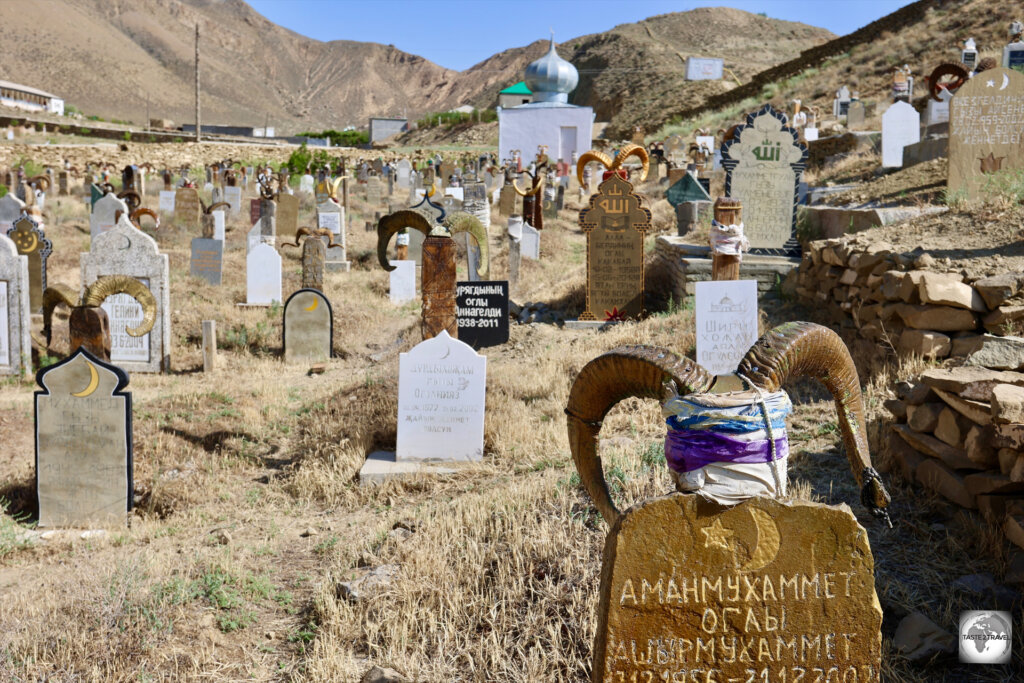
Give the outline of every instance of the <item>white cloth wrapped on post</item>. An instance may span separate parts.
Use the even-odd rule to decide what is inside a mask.
[[[710,237],[712,252],[716,254],[742,256],[742,252],[750,248],[749,242],[744,234],[744,227],[742,223],[738,225],[725,225],[713,220],[710,231]]]

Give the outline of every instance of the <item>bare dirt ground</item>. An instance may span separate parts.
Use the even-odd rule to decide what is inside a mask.
[[[392,666],[416,681],[588,681],[605,526],[582,490],[569,455],[563,412],[572,379],[588,360],[617,345],[646,342],[693,354],[693,317],[688,306],[651,304],[648,318],[596,333],[540,324],[513,325],[509,344],[489,349],[484,460],[458,474],[361,487],[355,476],[368,451],[395,446],[398,354],[419,342],[419,302],[395,307],[387,301],[387,275],[375,262],[375,234],[362,229],[374,210],[355,192],[348,236],[352,273],[327,273],[324,287],[335,308],[335,356],[322,376],[281,362],[281,309],[240,309],[234,304],[244,299],[244,220],[228,222],[224,285],[215,289],[188,276],[188,243],[199,231],[168,227],[152,232],[171,262],[172,373],[131,376],[134,406],[136,506],[129,528],[90,536],[81,530],[42,535],[34,530],[32,382],[9,380],[0,385],[0,495],[9,503],[0,525],[0,679],[111,681],[162,680],[274,680],[356,681],[374,664]],[[1005,562],[1002,544],[948,504],[889,478],[898,526],[890,531],[865,515],[841,449],[834,411],[821,388],[799,383],[790,388],[797,408],[789,431],[794,453],[790,474],[794,496],[849,504],[868,531],[876,562],[876,584],[883,609],[885,679],[897,681],[1011,680],[1021,668],[1019,636],[1014,666],[967,672],[948,656],[913,666],[891,650],[892,632],[902,615],[917,609],[951,630],[959,609],[991,607],[988,598],[948,588],[959,575],[987,571],[1001,578]],[[621,506],[671,490],[661,450],[664,428],[657,404],[628,399],[608,415],[601,434],[607,475]],[[575,225],[575,200],[558,220],[545,222],[540,261],[523,261],[516,301],[545,301],[572,315],[582,308],[586,241]],[[49,280],[78,286],[78,254],[88,248],[88,220],[82,198],[49,202],[46,232],[54,242]],[[893,381],[914,369],[893,368],[865,380],[876,458],[884,426],[881,405]],[[201,372],[200,320],[218,320],[221,367],[211,375]],[[494,278],[506,277],[505,219],[494,213],[491,234]],[[813,315],[767,296],[762,303],[765,326]],[[343,596],[338,583],[374,573],[387,578],[356,601]],[[298,250],[283,249],[285,295],[299,287]],[[656,232],[673,229],[669,205],[653,201]],[[222,152],[198,149],[196,159],[223,159]],[[54,354],[67,350],[63,332],[53,339]],[[300,215],[300,226],[313,214],[308,199]],[[54,328],[66,331],[66,316]]]

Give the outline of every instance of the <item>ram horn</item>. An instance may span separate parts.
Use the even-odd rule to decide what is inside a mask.
[[[607,155],[602,152],[590,150],[579,157],[577,164],[577,178],[580,185],[583,186],[584,182],[583,176],[585,167],[589,162],[596,162],[600,163],[607,169],[611,168],[612,163],[612,159]]]
[[[515,180],[513,180],[512,185],[515,192],[522,197],[538,195],[543,188],[545,179],[543,175],[538,168],[537,175],[532,179],[533,185],[529,191],[524,191],[519,188]]]
[[[283,242],[280,246],[292,246],[296,247],[300,246],[299,239],[304,236],[326,237],[330,240],[326,248],[341,246],[333,241],[333,234],[329,229],[323,228],[313,228],[304,226],[297,229],[294,238],[294,242]]]
[[[133,212],[141,206],[141,199],[137,192],[135,192],[130,190],[121,192],[117,195],[118,199],[123,199],[128,208],[130,213]]]
[[[71,309],[77,305],[77,294],[69,287],[62,284],[56,284],[48,287],[44,290],[42,299],[43,321],[43,333],[45,337],[45,344],[44,348],[48,348],[51,340],[52,325],[52,315],[57,306],[62,303]]]
[[[489,270],[488,243],[488,237],[487,230],[476,216],[463,211],[452,213],[445,222],[453,238],[458,233],[467,232],[476,240],[480,253],[480,260],[478,264],[477,273],[481,278],[485,278]]]
[[[649,171],[649,156],[645,148],[639,145],[633,144],[627,144],[621,148],[612,163],[611,169],[619,169],[629,156],[636,156],[641,161],[642,167],[640,182],[646,181]]]
[[[141,281],[129,276],[118,275],[100,277],[87,287],[82,299],[82,306],[89,307],[100,306],[104,300],[113,295],[123,293],[132,297],[141,305],[143,312],[143,319],[138,327],[124,329],[130,336],[139,337],[151,331],[155,324],[157,311],[157,302],[151,291]]]
[[[115,189],[112,183],[107,182],[100,185],[101,189],[103,189],[106,194],[115,193]]]
[[[337,192],[339,187],[343,181],[343,177],[339,176],[334,182],[330,184],[329,195],[330,198],[337,200]]]
[[[597,438],[604,416],[619,402],[630,397],[664,399],[665,384],[675,383],[673,390],[681,394],[707,392],[715,379],[709,372],[693,361],[662,348],[650,346],[627,346],[614,349],[592,360],[582,369],[571,387],[566,409],[569,441],[573,459],[584,486],[596,506],[611,527],[620,515],[610,495],[597,450]]]
[[[34,184],[39,183],[44,186],[38,188],[44,193],[48,191],[50,187],[50,181],[47,175],[38,175],[28,179],[28,184]]]
[[[822,382],[834,399],[845,449],[854,476],[861,489],[861,501],[875,516],[887,518],[886,507],[891,500],[877,473],[872,467],[868,445],[863,400],[857,371],[848,349],[840,337],[831,329],[809,322],[793,322],[778,326],[762,336],[741,360],[737,373],[759,388],[769,392],[776,391],[787,381],[800,376],[809,376]]]
[[[433,228],[425,217],[416,211],[409,210],[401,210],[384,216],[379,220],[377,228],[378,239],[377,248],[379,262],[387,272],[393,271],[395,267],[391,266],[387,258],[387,249],[393,235],[402,229],[408,227],[418,230],[428,237]]]
[[[942,101],[940,95],[942,88],[939,87],[939,81],[944,77],[951,76],[956,80],[947,84],[945,88],[950,91],[957,91],[969,78],[969,73],[961,64],[945,63],[936,67],[927,78],[929,86],[929,92],[933,100],[940,102]]]
[[[203,206],[203,213],[207,215],[211,215],[213,211],[220,207],[230,208],[231,204],[227,202],[216,202],[207,207]]]
[[[147,208],[138,208],[129,214],[129,219],[136,228],[141,229],[141,225],[140,220],[142,216],[149,216],[155,220],[155,224],[154,229],[159,229],[160,225],[160,219],[158,214],[151,209]]]

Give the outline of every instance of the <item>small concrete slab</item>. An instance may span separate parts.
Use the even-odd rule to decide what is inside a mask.
[[[450,467],[436,465],[428,462],[406,461],[396,462],[396,453],[388,451],[375,451],[367,456],[366,461],[360,470],[359,475],[360,486],[374,485],[383,483],[389,480],[404,477],[415,477],[421,475],[446,475],[456,473],[457,469]]]
[[[567,329],[583,330],[606,329],[618,324],[618,321],[583,320],[566,320],[563,326]]]

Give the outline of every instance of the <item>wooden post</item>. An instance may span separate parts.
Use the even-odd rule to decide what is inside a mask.
[[[197,143],[201,141],[201,127],[200,104],[200,72],[199,68],[200,50],[200,31],[198,22],[195,27],[195,117],[196,123],[195,140]]]
[[[455,241],[449,237],[429,236],[424,241],[422,247],[422,335],[425,340],[432,338],[446,329],[452,338],[457,338],[455,288],[456,284],[455,261]]]
[[[216,366],[217,349],[216,330],[216,324],[214,320],[203,320],[202,325],[203,372],[212,372]]]
[[[344,209],[343,214],[344,218],[343,232],[347,235],[347,230],[350,224],[349,197],[349,187],[348,178],[347,175],[343,177],[341,186],[342,188],[342,205]]]
[[[712,246],[712,280],[738,280],[740,276],[740,269],[741,255],[716,254]],[[716,201],[714,207],[714,220],[724,225],[739,225],[742,220],[742,205],[739,199],[724,197],[719,197]]]

